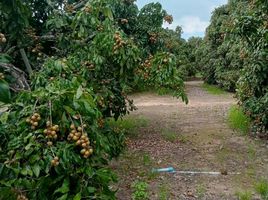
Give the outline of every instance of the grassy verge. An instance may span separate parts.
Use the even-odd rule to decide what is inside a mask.
[[[202,85],[202,88],[208,92],[209,94],[216,95],[222,95],[227,94],[227,92],[218,87],[214,85],[210,85],[205,83]]]
[[[258,199],[263,200],[268,200],[268,181],[266,180],[262,180],[258,182],[255,185],[255,192],[251,191],[244,191],[240,192],[242,191],[236,193],[236,197],[237,196],[239,200],[252,200],[257,198],[253,198],[252,192],[253,193],[257,193]]]
[[[113,119],[110,120],[109,123],[111,127],[118,128],[125,131],[125,132],[127,136],[131,136],[136,137],[139,133],[139,129],[148,126],[149,121],[146,119],[142,117],[136,117],[138,118],[130,117],[125,117],[127,118],[119,119],[116,121]]]
[[[237,106],[232,106],[229,111],[228,116],[228,123],[230,127],[238,131],[243,134],[247,134],[249,132],[250,126],[250,119],[243,113],[242,109]]]

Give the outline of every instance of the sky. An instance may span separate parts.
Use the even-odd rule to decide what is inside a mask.
[[[149,3],[154,2],[160,2],[165,10],[172,15],[174,20],[171,25],[165,24],[164,26],[169,28],[174,29],[179,25],[183,28],[183,32],[182,37],[186,39],[192,36],[197,36],[204,37],[206,27],[208,26],[212,11],[217,7],[226,4],[228,0],[137,0],[136,2],[139,7],[140,8]]]

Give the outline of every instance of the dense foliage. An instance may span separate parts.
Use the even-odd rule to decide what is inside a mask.
[[[255,133],[260,133],[263,137],[268,127],[268,79],[268,70],[267,66],[268,62],[267,58],[268,54],[268,28],[267,24],[268,18],[268,2],[265,0],[250,1],[236,0],[230,0],[227,5],[222,6],[216,9],[213,13],[210,24],[206,31],[206,35],[199,50],[201,56],[199,60],[202,66],[202,70],[205,81],[211,84],[216,84],[229,91],[237,91],[237,95],[240,103],[244,109],[245,113],[250,116],[254,123],[253,129]]]
[[[121,131],[110,127],[108,122],[110,118],[118,119],[133,109],[132,101],[127,98],[125,89],[140,83],[169,88],[174,90],[174,95],[188,101],[183,88],[182,74],[177,71],[180,64],[176,54],[181,43],[180,32],[170,31],[162,28],[163,22],[172,23],[172,16],[168,15],[159,3],[150,3],[140,10],[132,0],[54,1],[35,1],[5,0],[0,2],[0,68],[1,76],[0,85],[1,101],[7,103],[1,108],[0,121],[0,199],[7,199],[100,199],[115,199],[115,192],[110,189],[110,183],[116,180],[115,176],[107,166],[109,160],[118,155],[124,146],[124,136]],[[170,46],[172,42],[166,35],[171,33],[177,45]]]

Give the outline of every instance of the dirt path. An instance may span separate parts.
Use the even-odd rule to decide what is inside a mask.
[[[187,91],[190,102],[186,105],[173,97],[167,96],[161,96],[150,93],[143,93],[132,96],[134,103],[139,108],[128,117],[133,120],[140,119],[148,121],[147,125],[137,128],[138,136],[129,138],[128,145],[128,149],[120,159],[112,164],[112,168],[119,174],[120,180],[117,186],[119,188],[118,195],[118,199],[123,200],[127,200],[131,199],[131,185],[137,180],[149,183],[150,199],[186,199],[227,200],[237,199],[235,193],[239,191],[249,190],[253,187],[254,183],[262,178],[268,178],[268,147],[260,141],[251,139],[245,136],[240,136],[227,126],[226,119],[227,113],[231,105],[235,104],[235,100],[231,94],[217,95],[211,95],[202,89],[202,82],[186,82]],[[156,175],[151,173],[151,168],[159,168],[173,166],[176,170],[205,171],[217,171],[240,172],[240,175],[193,175],[161,173]]]

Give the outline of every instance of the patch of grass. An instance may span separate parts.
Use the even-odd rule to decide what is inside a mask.
[[[145,166],[149,166],[152,165],[152,161],[150,155],[148,154],[144,154],[143,157],[143,162]]]
[[[179,137],[178,134],[172,131],[168,130],[163,130],[162,129],[161,134],[164,139],[165,140],[171,142],[176,142],[174,141],[178,140]]]
[[[203,75],[199,72],[197,73],[196,73],[195,77],[198,78],[203,78]]]
[[[149,199],[148,186],[149,185],[145,182],[141,181],[135,181],[131,186],[133,191],[132,195],[130,196],[132,196],[132,200],[145,200]]]
[[[268,182],[267,180],[263,180],[259,182],[255,185],[255,189],[257,193],[261,196],[262,200],[268,200]]]
[[[146,119],[142,117],[135,118],[133,117],[125,117],[127,118],[119,119],[116,122],[114,119],[110,119],[109,124],[110,126],[114,128],[118,128],[124,131],[125,131],[126,135],[131,136],[137,136],[138,134],[139,128],[143,128],[147,126],[148,126],[149,121]]]
[[[238,199],[239,200],[252,200],[252,193],[248,191],[244,191],[246,192],[237,192],[236,195]]]
[[[205,83],[202,85],[202,88],[206,90],[209,94],[216,95],[222,95],[227,94],[227,92],[218,87],[214,85],[210,85]]]
[[[255,147],[251,144],[249,144],[248,147],[248,155],[251,160],[256,158],[256,151]]]
[[[152,168],[157,165],[153,159],[152,159],[148,153],[143,151],[133,152],[127,151],[122,154],[120,158],[120,165],[117,169],[117,173],[120,174],[126,174],[133,173],[143,179],[141,180],[148,181],[153,180],[160,175],[158,173],[154,173],[152,172]]]
[[[174,93],[174,91],[170,89],[164,88],[160,88],[156,89],[157,94],[161,96],[166,95],[173,95]]]
[[[230,127],[236,130],[237,130],[243,134],[247,134],[249,132],[250,126],[250,119],[243,113],[242,109],[237,106],[232,106],[229,111],[228,116],[228,122]]]
[[[161,184],[159,187],[159,200],[166,200],[170,197],[169,196],[170,191],[167,185],[165,184]]]
[[[205,196],[206,190],[206,189],[203,184],[198,184],[200,185],[197,185],[196,191],[198,198],[199,199],[203,198]]]
[[[183,143],[187,143],[189,140],[185,135],[179,134],[177,137],[180,142]]]

